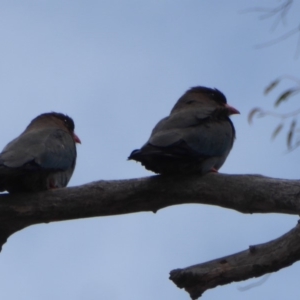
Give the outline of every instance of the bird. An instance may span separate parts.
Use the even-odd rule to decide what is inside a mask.
[[[236,135],[234,125],[228,116],[241,113],[237,109],[228,105],[225,95],[217,89],[200,86],[196,86],[189,89],[181,96],[172,109],[169,115],[158,122],[154,128],[147,142],[139,149],[132,151],[127,160],[134,160],[141,163],[146,169],[158,174],[167,175],[198,174],[204,175],[209,172],[217,172],[224,163],[228,155],[232,148]]]
[[[44,113],[34,118],[26,128],[25,131],[6,145],[0,154],[0,192],[8,191],[10,193],[35,192],[64,187],[67,185],[73,173],[75,167],[77,154],[75,143],[81,143],[79,138],[74,132],[74,121],[68,116],[61,113],[53,112],[48,113]]]

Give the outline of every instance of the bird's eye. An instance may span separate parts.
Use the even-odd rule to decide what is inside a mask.
[[[70,128],[70,124],[68,120],[68,119],[65,118],[64,121],[66,127],[69,128]]]

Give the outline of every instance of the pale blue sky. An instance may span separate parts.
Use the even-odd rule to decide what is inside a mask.
[[[177,99],[190,87],[200,85],[219,88],[227,97],[228,103],[241,111],[241,115],[232,117],[237,133],[235,145],[221,172],[232,174],[259,174],[282,178],[300,178],[297,166],[300,150],[285,155],[285,136],[280,136],[274,143],[269,140],[276,121],[269,119],[257,120],[251,127],[247,122],[247,113],[255,106],[272,107],[276,93],[263,97],[264,86],[278,75],[289,73],[297,76],[300,62],[294,59],[297,37],[275,46],[256,50],[255,45],[275,37],[285,29],[270,32],[272,20],[259,21],[256,13],[240,14],[243,9],[260,5],[271,6],[279,3],[273,0],[237,1],[196,0],[188,1],[45,1],[38,0],[16,1],[12,0],[0,2],[0,57],[1,139],[0,148],[23,131],[31,119],[43,112],[56,111],[69,114],[75,121],[77,134],[83,142],[78,148],[77,168],[69,185],[74,186],[101,179],[121,179],[148,176],[152,174],[138,164],[126,159],[132,150],[138,148],[147,140],[154,125],[163,117],[167,115]],[[170,270],[202,262],[244,250],[249,246],[276,238],[295,226],[298,217],[275,214],[244,215],[234,211],[205,205],[181,205],[164,209],[155,214],[141,213],[120,216],[88,219],[33,226],[13,235],[4,246],[0,258],[0,299],[11,300],[90,300],[107,299],[138,300],[169,299],[178,300],[189,299],[188,294],[178,288],[168,279]],[[237,286],[247,285],[250,281],[219,287],[204,294],[203,299],[259,300],[272,299],[296,299],[299,295],[299,263],[274,274],[261,286],[242,293],[237,290]],[[299,8],[294,6],[287,23],[297,25]]]

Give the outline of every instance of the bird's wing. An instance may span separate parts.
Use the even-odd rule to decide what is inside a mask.
[[[49,169],[66,170],[74,165],[74,161],[76,157],[76,149],[72,137],[66,132],[60,129],[52,128],[47,129],[33,130],[25,132],[8,144],[4,149],[0,155],[0,164],[12,168],[18,168],[26,166],[29,167],[39,167]]]
[[[206,113],[194,111],[195,112],[185,111],[180,114],[172,115],[160,121],[153,130],[148,143],[153,146],[167,149],[174,153],[199,156],[221,156],[230,151],[233,141],[233,130],[231,120],[214,120],[209,118]]]

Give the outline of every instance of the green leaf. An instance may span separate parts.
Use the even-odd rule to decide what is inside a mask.
[[[280,79],[277,79],[273,81],[265,88],[264,93],[266,95],[273,89],[277,86],[280,81]]]
[[[273,133],[271,138],[272,138],[273,141],[275,138],[282,129],[284,124],[282,123],[280,123],[276,128]]]
[[[292,141],[295,130],[296,124],[296,120],[294,119],[291,124],[288,134],[287,139],[287,145],[289,149],[290,149],[292,145]]]
[[[294,88],[290,88],[292,89],[289,89],[282,93],[276,101],[274,105],[276,107],[282,102],[287,100],[294,92],[295,94],[296,89]]]
[[[257,115],[257,117],[261,117],[264,116],[264,113],[261,108],[254,108],[249,112],[248,117],[248,123],[251,124],[252,124],[253,119],[254,115]]]

